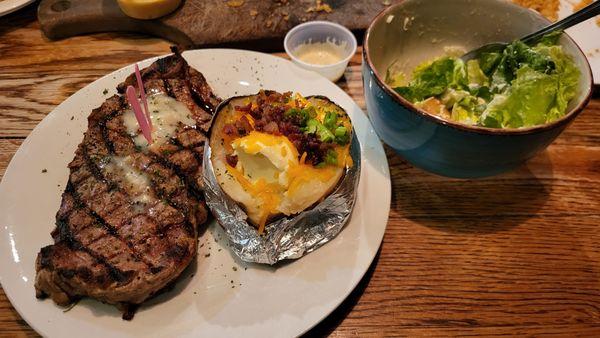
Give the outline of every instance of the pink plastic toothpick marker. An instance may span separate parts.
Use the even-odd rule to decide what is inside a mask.
[[[148,108],[147,98],[142,80],[141,74],[138,66],[136,62],[135,67],[135,72],[141,99],[143,103],[146,117],[151,131],[152,131],[153,127],[149,109]]]
[[[150,127],[146,118],[143,112],[137,97],[135,88],[133,86],[129,85],[126,90],[127,98],[132,108],[137,120],[141,130],[148,143],[148,144],[152,144],[152,140]]]

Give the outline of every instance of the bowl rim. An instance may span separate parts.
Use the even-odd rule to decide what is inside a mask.
[[[417,107],[399,94],[385,83],[378,72],[373,65],[372,61],[369,54],[369,47],[368,43],[373,27],[387,15],[398,7],[405,4],[402,2],[388,7],[380,12],[371,22],[364,35],[363,42],[363,61],[373,74],[376,81],[381,88],[395,101],[407,109],[420,115],[434,122],[445,126],[463,131],[490,135],[517,135],[532,134],[543,131],[547,131],[570,123],[574,118],[580,114],[590,101],[592,96],[594,86],[593,75],[590,64],[580,46],[565,32],[563,33],[577,48],[584,59],[587,66],[587,71],[590,76],[590,83],[586,94],[579,104],[562,117],[552,122],[530,127],[522,128],[494,128],[478,126],[473,126],[457,122],[444,119],[443,118],[429,113]],[[544,17],[539,12],[529,9],[536,15],[551,25],[551,21]],[[519,6],[518,5],[506,2],[505,5]]]
[[[331,68],[345,64],[347,64],[356,53],[358,45],[358,41],[352,32],[346,27],[335,22],[320,20],[314,20],[312,21],[308,21],[297,25],[287,32],[284,38],[284,49],[287,55],[294,61],[304,66],[316,69],[322,69]],[[333,64],[319,65],[306,62],[299,59],[288,46],[291,35],[309,25],[318,25],[327,26],[344,32],[350,37],[351,49],[347,56],[346,56],[341,60]]]

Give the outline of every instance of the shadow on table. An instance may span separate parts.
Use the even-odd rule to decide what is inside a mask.
[[[35,2],[3,17],[0,21],[0,35],[4,35],[27,26],[33,22],[37,20],[36,10],[38,2]]]
[[[521,224],[526,220],[535,216],[538,211],[544,207],[553,187],[548,181],[552,179],[552,164],[547,153],[545,151],[531,161],[509,173],[485,179],[467,180],[453,179],[432,175],[413,167],[392,152],[388,152],[393,180],[392,213],[396,213],[398,217],[441,231],[453,233],[493,233],[507,230]]]
[[[312,329],[303,335],[302,338],[315,337],[327,337],[337,328],[353,309],[358,302],[367,286],[373,274],[378,262],[381,250],[381,247],[380,247],[368,270],[356,287],[344,301],[328,316]]]

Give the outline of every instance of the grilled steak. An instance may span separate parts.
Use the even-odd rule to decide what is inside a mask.
[[[66,305],[81,297],[91,297],[117,306],[124,312],[123,319],[130,319],[136,306],[155,294],[177,278],[196,255],[198,227],[207,221],[207,211],[202,194],[202,176],[201,167],[203,147],[214,110],[219,101],[201,74],[188,66],[185,60],[177,53],[158,60],[141,72],[148,95],[160,93],[173,105],[174,98],[190,113],[184,118],[191,119],[193,127],[177,121],[172,133],[146,147],[141,146],[126,125],[127,114],[132,114],[125,98],[119,95],[109,98],[98,108],[93,110],[88,119],[88,128],[70,166],[70,175],[56,218],[56,228],[51,232],[55,243],[41,249],[36,260],[36,297],[41,298],[49,296],[59,305]],[[117,89],[122,93],[127,85],[136,82],[132,74]],[[155,125],[158,135],[163,126]]]

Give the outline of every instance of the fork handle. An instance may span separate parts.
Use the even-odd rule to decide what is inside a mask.
[[[534,41],[540,38],[546,34],[550,33],[557,30],[564,30],[579,23],[589,19],[597,15],[600,15],[600,1],[596,1],[591,4],[567,17],[539,31],[533,33],[522,38],[521,40],[525,42],[529,42]]]

